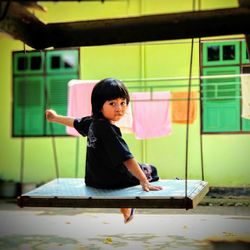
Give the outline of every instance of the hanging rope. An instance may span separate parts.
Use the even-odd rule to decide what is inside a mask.
[[[0,17],[0,21],[3,21],[7,15],[10,5],[12,0],[8,0],[3,11],[2,15]]]
[[[76,160],[75,171],[75,178],[79,177],[78,176],[78,172],[79,162],[79,142],[80,140],[78,136],[76,139],[76,157],[75,162]]]
[[[55,168],[56,178],[59,178],[59,168],[57,155],[56,144],[54,132],[54,128],[52,123],[50,121],[49,125],[50,131],[51,132],[52,144],[54,160],[54,164]],[[47,78],[45,78],[44,90],[45,98],[45,109],[49,109],[51,105],[51,101],[50,94],[48,88],[47,82]],[[45,68],[46,56],[46,52],[45,54],[43,63],[44,65],[44,70]]]
[[[188,209],[188,204],[187,189],[188,171],[188,160],[189,142],[189,118],[190,108],[191,90],[192,74],[193,56],[193,50],[194,44],[194,40],[192,37],[191,42],[191,50],[189,68],[189,72],[188,89],[187,108],[187,114],[186,137],[186,143],[185,162],[185,205],[187,211]],[[195,11],[195,0],[193,0],[193,11]]]
[[[20,162],[20,186],[18,191],[19,193],[18,195],[22,194],[23,189],[24,175],[24,170],[25,152],[25,131],[26,107],[26,88],[27,76],[25,72],[24,77],[24,84],[22,84],[21,89],[23,94],[22,103],[22,109],[21,118],[22,116],[21,125],[21,143]],[[28,63],[26,49],[24,42],[23,44],[24,60],[24,69],[26,69],[28,65]]]
[[[203,140],[201,128],[201,121],[200,124],[199,128],[200,140],[200,153],[201,167],[201,171],[202,181],[204,181],[204,165],[203,148]],[[202,10],[201,9],[201,0],[198,0],[198,11]],[[203,86],[200,81],[200,96],[203,92],[202,87]],[[201,45],[201,39],[200,36],[198,40],[199,42],[199,49]],[[202,104],[200,101],[200,106],[201,108]]]

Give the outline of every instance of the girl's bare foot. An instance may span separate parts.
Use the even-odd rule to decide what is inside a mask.
[[[128,223],[129,222],[133,219],[134,213],[134,209],[132,208],[121,208],[120,210],[123,215],[124,219],[124,223]]]

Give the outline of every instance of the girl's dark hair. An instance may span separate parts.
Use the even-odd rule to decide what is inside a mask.
[[[100,81],[94,86],[91,97],[92,110],[92,114],[94,118],[103,118],[103,116],[101,112],[103,105],[106,101],[111,100],[118,98],[122,98],[126,99],[127,104],[129,104],[130,99],[128,91],[126,87],[123,83],[122,81],[115,79],[111,78],[107,78]]]

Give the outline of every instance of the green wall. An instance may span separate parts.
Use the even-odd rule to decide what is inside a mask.
[[[109,76],[125,80],[130,79],[188,76],[190,57],[190,40],[164,41],[152,43],[85,47],[81,48],[81,79],[101,79]],[[11,137],[12,111],[12,51],[23,50],[23,44],[6,36],[0,36],[0,43],[0,107],[1,115],[0,148],[1,155],[0,162],[0,177],[18,181],[20,177],[21,155],[21,144],[23,143],[25,151],[24,158],[24,182],[41,182],[56,178],[53,154],[52,138],[27,138],[23,139]],[[250,134],[240,135],[234,134],[228,135],[203,135],[205,178],[212,186],[250,186]],[[189,11],[192,7],[192,0],[167,0],[136,0],[134,1],[107,1],[103,3],[94,1],[86,2],[62,2],[58,3],[40,2],[49,9],[47,13],[35,13],[45,22],[54,22],[117,17],[170,12]],[[186,126],[173,124],[171,136],[143,141],[135,139],[133,134],[125,134],[124,136],[138,161],[144,161],[156,165],[162,178],[184,177],[185,171],[185,158]],[[60,173],[60,177],[74,177],[76,163],[75,159],[77,139],[70,137],[55,137]],[[200,146],[200,118],[198,113],[197,121],[190,126],[189,147],[189,178],[201,179]],[[202,0],[202,9],[233,7],[237,6],[237,1],[230,0]],[[83,178],[85,156],[86,138],[80,138],[80,155],[78,176]],[[197,38],[194,45],[194,59],[192,72],[194,76],[199,75],[199,51]],[[125,82],[128,87],[135,85],[145,86],[155,84],[155,82]],[[187,84],[187,81],[174,81],[158,82],[163,85],[180,83]],[[198,84],[195,80],[191,84]],[[198,90],[194,86],[192,90]]]

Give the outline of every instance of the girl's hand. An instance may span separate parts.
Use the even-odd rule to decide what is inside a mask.
[[[46,119],[49,121],[55,121],[56,117],[57,117],[57,113],[53,110],[49,109],[50,110],[46,110],[45,115],[46,113]]]
[[[162,190],[162,187],[161,186],[157,186],[151,185],[148,181],[146,182],[141,182],[140,185],[142,186],[143,190],[148,192],[149,191],[158,191]]]

